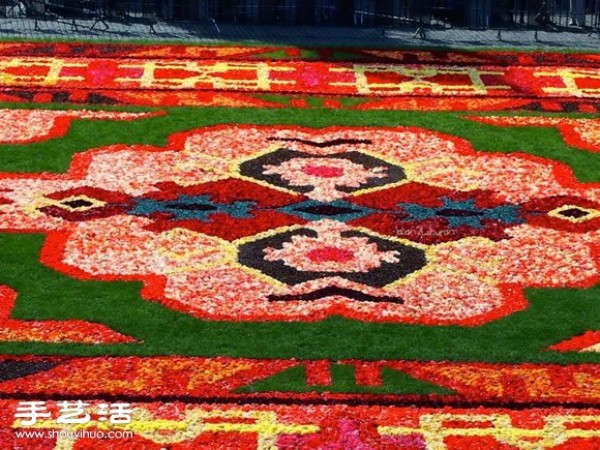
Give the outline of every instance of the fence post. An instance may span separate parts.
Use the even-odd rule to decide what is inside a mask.
[[[470,0],[470,4],[469,27],[477,29],[485,29],[489,28],[489,24],[491,12],[491,0]]]

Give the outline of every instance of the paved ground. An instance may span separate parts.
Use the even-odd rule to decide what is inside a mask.
[[[35,29],[34,21],[29,19],[0,18],[0,38],[41,39],[81,39],[120,41],[142,40],[149,41],[168,41],[198,43],[240,42],[295,45],[326,45],[330,43],[351,47],[396,47],[407,46],[411,47],[438,46],[458,48],[498,47],[503,48],[554,49],[581,49],[595,51],[600,51],[600,33],[596,30],[573,29],[567,32],[545,31],[536,31],[532,29],[508,30],[501,30],[501,40],[498,39],[498,30],[489,30],[483,31],[460,29],[426,29],[426,39],[414,38],[416,28],[412,26],[400,28],[334,27],[325,28],[311,27],[255,26],[245,25],[221,25],[219,34],[212,24],[180,23],[176,24],[161,22],[155,25],[156,33],[151,33],[149,26],[140,24],[132,25],[109,23],[109,29],[105,31],[96,29],[90,30],[92,22],[81,21],[76,30],[72,30],[71,24],[67,22],[40,22],[39,31]]]

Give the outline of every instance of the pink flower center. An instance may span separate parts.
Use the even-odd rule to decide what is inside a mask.
[[[354,258],[354,254],[352,251],[331,246],[326,246],[321,248],[315,249],[308,252],[307,256],[311,261],[316,262],[331,261],[335,262],[344,263],[350,261]]]
[[[344,169],[341,167],[322,165],[308,165],[304,167],[303,171],[305,174],[325,178],[330,178],[341,177],[344,173]]]

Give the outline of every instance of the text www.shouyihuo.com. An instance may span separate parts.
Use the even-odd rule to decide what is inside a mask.
[[[56,439],[68,439],[72,440],[83,439],[131,439],[135,434],[131,431],[110,430],[112,431],[92,430],[80,430],[76,431],[62,430],[16,430],[14,435],[18,438],[23,439],[41,439],[45,438]]]

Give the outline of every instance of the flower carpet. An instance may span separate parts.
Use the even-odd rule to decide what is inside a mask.
[[[600,448],[600,80],[600,56],[564,53],[458,52],[260,47],[207,47],[0,42],[0,449],[227,449],[591,450]]]

